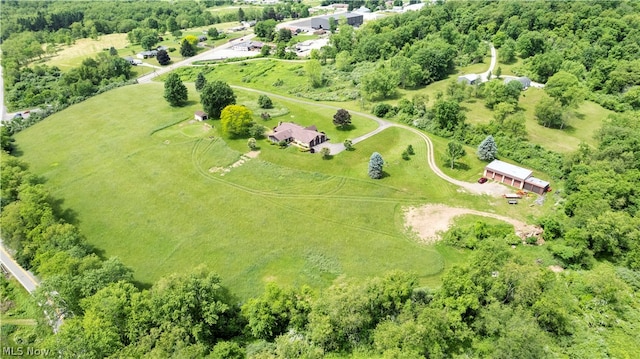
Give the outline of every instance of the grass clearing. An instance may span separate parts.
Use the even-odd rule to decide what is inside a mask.
[[[163,84],[154,83],[118,88],[69,108],[18,134],[16,143],[34,172],[46,178],[54,196],[64,200],[63,206],[77,214],[69,220],[77,223],[90,242],[106,256],[117,256],[134,269],[136,281],[151,283],[164,275],[203,263],[221,275],[232,290],[245,298],[259,293],[266,282],[275,281],[284,285],[310,285],[323,288],[340,275],[363,279],[396,268],[415,272],[425,284],[437,282],[452,252],[439,246],[420,245],[407,235],[403,221],[403,206],[432,202],[509,214],[511,208],[486,196],[471,196],[435,176],[426,164],[426,146],[415,133],[398,128],[390,128],[356,146],[354,151],[344,152],[327,160],[292,147],[282,149],[259,140],[260,156],[230,168],[248,150],[245,139],[229,140],[218,137],[218,121],[192,122],[193,111],[200,109],[193,86],[189,84],[190,103],[184,108],[171,108],[162,98]],[[274,98],[274,107],[288,111],[264,123],[270,128],[285,118],[304,124],[315,124],[337,142],[365,133],[377,127],[372,121],[354,115],[355,130],[347,132],[339,131],[330,123],[335,110]],[[376,182],[366,176],[368,160],[373,151],[379,151],[386,162],[384,179]],[[257,93],[237,91],[238,103],[257,104]],[[411,143],[417,153],[409,161],[401,160],[401,153]],[[515,216],[524,220],[529,214],[524,206]],[[226,167],[228,172],[214,171]]]
[[[79,66],[85,58],[94,57],[100,52],[107,50],[112,46],[118,50],[124,49],[129,44],[126,34],[111,34],[107,35],[102,35],[96,40],[87,38],[76,40],[74,44],[66,46],[62,46],[55,55],[45,59],[44,64],[50,66],[57,66],[63,71]]]

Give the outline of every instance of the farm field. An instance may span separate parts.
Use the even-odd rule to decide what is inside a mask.
[[[283,150],[259,140],[260,154],[255,158],[242,157],[248,150],[245,140],[226,141],[218,136],[216,122],[189,122],[199,105],[194,90],[190,86],[190,104],[182,108],[170,108],[162,98],[163,85],[154,83],[120,88],[92,98],[57,114],[17,135],[19,150],[34,172],[45,177],[54,197],[63,199],[62,207],[69,210],[69,220],[75,223],[103,256],[117,256],[134,269],[135,280],[148,285],[162,276],[204,263],[221,276],[234,293],[244,298],[258,294],[266,282],[274,281],[284,285],[326,286],[339,276],[363,278],[398,269],[416,272],[424,284],[436,283],[444,268],[465,255],[440,246],[418,244],[404,227],[403,210],[410,205],[439,203],[500,213],[524,220],[544,208],[521,207],[520,212],[493,198],[460,193],[456,187],[436,177],[426,164],[426,146],[414,133],[398,128],[391,128],[357,145],[355,151],[345,152],[328,160],[290,148]],[[273,102],[281,115],[265,122],[270,127],[285,118],[315,124],[332,136],[331,118],[335,111],[277,99]],[[379,151],[388,164],[384,169],[388,176],[380,181],[369,180],[366,173],[368,158],[373,151]],[[354,116],[355,132],[370,130],[372,121]],[[237,91],[239,103],[256,101],[258,94]],[[417,152],[409,161],[402,160],[400,154],[411,143]]]

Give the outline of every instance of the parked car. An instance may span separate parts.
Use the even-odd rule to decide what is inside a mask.
[[[488,181],[488,179],[484,177],[481,177],[478,181],[478,183],[482,184]]]

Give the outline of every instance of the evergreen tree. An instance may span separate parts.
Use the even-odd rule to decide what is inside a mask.
[[[198,92],[202,90],[207,83],[206,79],[203,72],[200,72],[197,76],[197,78],[195,82],[195,88]]]
[[[384,162],[382,156],[377,152],[375,152],[371,155],[368,170],[368,174],[370,178],[374,179],[378,179],[382,178],[383,174],[383,168]]]
[[[189,57],[194,56],[196,52],[195,49],[191,43],[189,43],[186,39],[182,41],[180,50],[180,54],[184,57]]]
[[[171,106],[180,106],[184,104],[187,100],[188,96],[188,92],[186,87],[181,80],[179,76],[175,73],[170,73],[165,81],[165,85],[164,98],[168,101]]]
[[[488,135],[480,144],[478,147],[477,152],[479,159],[485,161],[491,161],[495,159],[497,154],[498,149],[494,139],[492,135]]]
[[[163,66],[164,66],[170,63],[171,59],[169,55],[166,51],[167,50],[159,50],[156,55],[156,58],[159,64]]]

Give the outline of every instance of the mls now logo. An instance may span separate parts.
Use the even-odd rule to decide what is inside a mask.
[[[3,356],[21,356],[25,355],[34,356],[47,356],[52,354],[52,351],[49,349],[30,347],[12,347],[3,347],[2,352]]]

